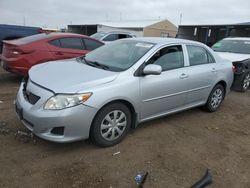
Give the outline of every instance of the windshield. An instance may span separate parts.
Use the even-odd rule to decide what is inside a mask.
[[[145,42],[141,42],[133,40],[121,40],[113,42],[112,42],[101,47],[87,54],[85,58],[86,61],[91,63],[91,62],[108,67],[109,70],[114,71],[122,71],[126,70],[133,65],[143,56],[154,46],[154,44]]]
[[[90,36],[91,37],[95,38],[95,39],[99,40],[107,34],[103,32],[99,32],[97,33],[96,33]]]
[[[237,53],[244,54],[250,54],[250,40],[235,40],[231,39],[233,40],[222,40],[213,45],[212,48],[214,51],[223,52]]]

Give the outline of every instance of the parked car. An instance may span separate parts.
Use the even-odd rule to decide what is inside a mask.
[[[244,92],[249,88],[250,84],[250,38],[226,38],[222,40],[213,45],[212,47],[215,52],[223,58],[227,59],[231,61],[235,67],[235,75],[233,84],[232,88],[236,90]]]
[[[136,36],[128,32],[121,32],[116,31],[112,32],[98,32],[90,36],[96,39],[104,42],[105,43],[111,42],[119,39],[130,38],[136,37]]]
[[[46,62],[46,61],[57,60],[63,59],[72,58],[84,55],[90,51],[95,49],[103,45],[104,43],[92,38],[83,35],[67,33],[44,33],[42,34],[34,35],[16,40],[4,41],[3,52],[1,59],[1,64],[4,69],[9,72],[18,74],[23,76],[27,75],[29,69],[34,65]]]
[[[225,96],[230,90],[233,79],[232,64],[216,55],[209,47],[197,42],[178,39],[162,38],[134,38],[119,40],[105,45],[91,52],[85,56],[74,59],[57,61],[34,66],[29,72],[29,79],[22,82],[16,100],[16,111],[23,124],[36,135],[47,140],[58,142],[70,142],[90,138],[100,146],[111,146],[120,142],[126,135],[131,128],[135,128],[139,123],[198,106],[204,106],[208,111],[213,112],[219,108]]]
[[[5,40],[11,40],[20,38],[25,37],[32,35],[38,34],[44,32],[42,28],[36,27],[23,26],[15,25],[0,24],[0,55],[2,52],[2,41]]]

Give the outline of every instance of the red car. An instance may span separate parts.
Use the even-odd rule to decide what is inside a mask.
[[[103,45],[104,43],[90,37],[78,34],[64,33],[54,33],[46,34],[48,33],[39,34],[15,40],[3,41],[3,52],[1,56],[1,66],[6,70],[12,73],[18,74],[23,76],[27,75],[29,69],[34,65],[49,61],[63,59],[72,58],[84,55],[90,51],[95,49]]]

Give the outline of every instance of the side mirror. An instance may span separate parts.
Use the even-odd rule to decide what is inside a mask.
[[[144,66],[143,73],[146,75],[160,75],[162,71],[162,67],[159,65],[150,64],[148,65],[145,67]]]

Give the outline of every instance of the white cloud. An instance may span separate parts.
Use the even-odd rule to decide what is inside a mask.
[[[44,26],[53,27],[65,27],[72,22],[74,24],[78,23],[78,24],[91,21],[106,21],[106,19],[111,21],[124,20],[134,20],[157,19],[160,17],[162,19],[168,19],[177,25],[179,24],[180,13],[183,14],[182,24],[210,24],[248,22],[250,21],[250,0],[220,0],[194,0],[190,1],[184,0],[137,0],[133,1],[123,0],[74,0],[70,1],[56,0],[31,0],[27,1],[9,0],[0,0],[0,23],[11,24],[23,24],[25,18],[26,25]]]

